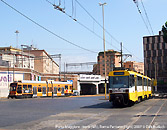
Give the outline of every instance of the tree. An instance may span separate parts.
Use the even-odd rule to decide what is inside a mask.
[[[166,43],[167,43],[167,23],[166,21],[165,25],[162,26],[163,38]]]

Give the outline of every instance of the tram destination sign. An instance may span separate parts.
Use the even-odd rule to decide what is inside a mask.
[[[114,72],[114,75],[124,75],[124,72]]]

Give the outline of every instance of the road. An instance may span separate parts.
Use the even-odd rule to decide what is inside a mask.
[[[149,128],[154,130],[159,129],[167,130],[167,99],[152,99],[144,101],[133,106],[132,107],[120,108],[113,107],[111,103],[105,100],[100,100],[105,97],[94,96],[96,97],[76,97],[72,98],[68,97],[56,98],[53,99],[49,98],[25,99],[14,100],[10,99],[0,100],[0,129],[10,129],[25,130],[23,129],[32,130],[65,130],[69,129],[69,130],[73,129],[78,130],[100,130],[98,129],[107,130],[113,129],[116,130],[132,130],[130,129],[144,130],[142,129],[148,130]]]

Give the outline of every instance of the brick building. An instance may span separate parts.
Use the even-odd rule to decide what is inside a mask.
[[[110,71],[112,71],[114,67],[121,67],[120,60],[120,52],[118,52],[113,50],[110,50],[106,51],[106,74],[108,75]],[[104,56],[104,52],[99,52],[98,55],[97,60],[97,64],[95,64],[93,68],[93,72],[94,74],[104,76],[105,74],[105,65],[104,58],[105,60]]]
[[[23,51],[34,55],[35,56],[34,65],[34,70],[35,70],[41,73],[48,74],[59,74],[59,66],[52,58],[45,50],[25,50]]]
[[[143,37],[144,56],[144,62],[145,74],[154,79],[156,74],[158,84],[158,88],[161,89],[161,87],[167,87],[167,43],[164,42],[163,35],[161,31],[160,30],[159,35],[151,36],[147,36]]]
[[[50,56],[45,50],[28,50],[23,52],[21,49],[19,49],[11,47],[0,47],[0,97],[7,97],[9,92],[9,86],[11,82],[21,80],[36,80],[46,81],[47,79],[51,79],[57,81],[61,80],[62,81],[73,80],[73,88],[77,89],[77,83],[78,75],[64,74],[60,75],[59,72],[59,66]]]
[[[134,71],[139,72],[143,74],[144,74],[144,63],[142,62],[128,61],[126,62],[124,62],[123,65],[124,67]]]

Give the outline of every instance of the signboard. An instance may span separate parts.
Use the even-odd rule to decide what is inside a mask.
[[[80,81],[101,81],[101,75],[85,75],[81,74],[80,77]]]
[[[67,80],[67,82],[72,83],[73,83],[73,80]]]
[[[9,93],[9,86],[12,81],[13,83],[13,72],[0,72],[0,97],[7,97]],[[21,73],[16,73],[14,74],[14,78],[17,82],[19,80],[23,80],[23,74]]]
[[[4,73],[0,73],[0,87],[7,87],[9,85],[7,84],[13,82],[13,74],[9,74],[9,75]]]
[[[114,75],[124,75],[124,72],[114,72]]]

